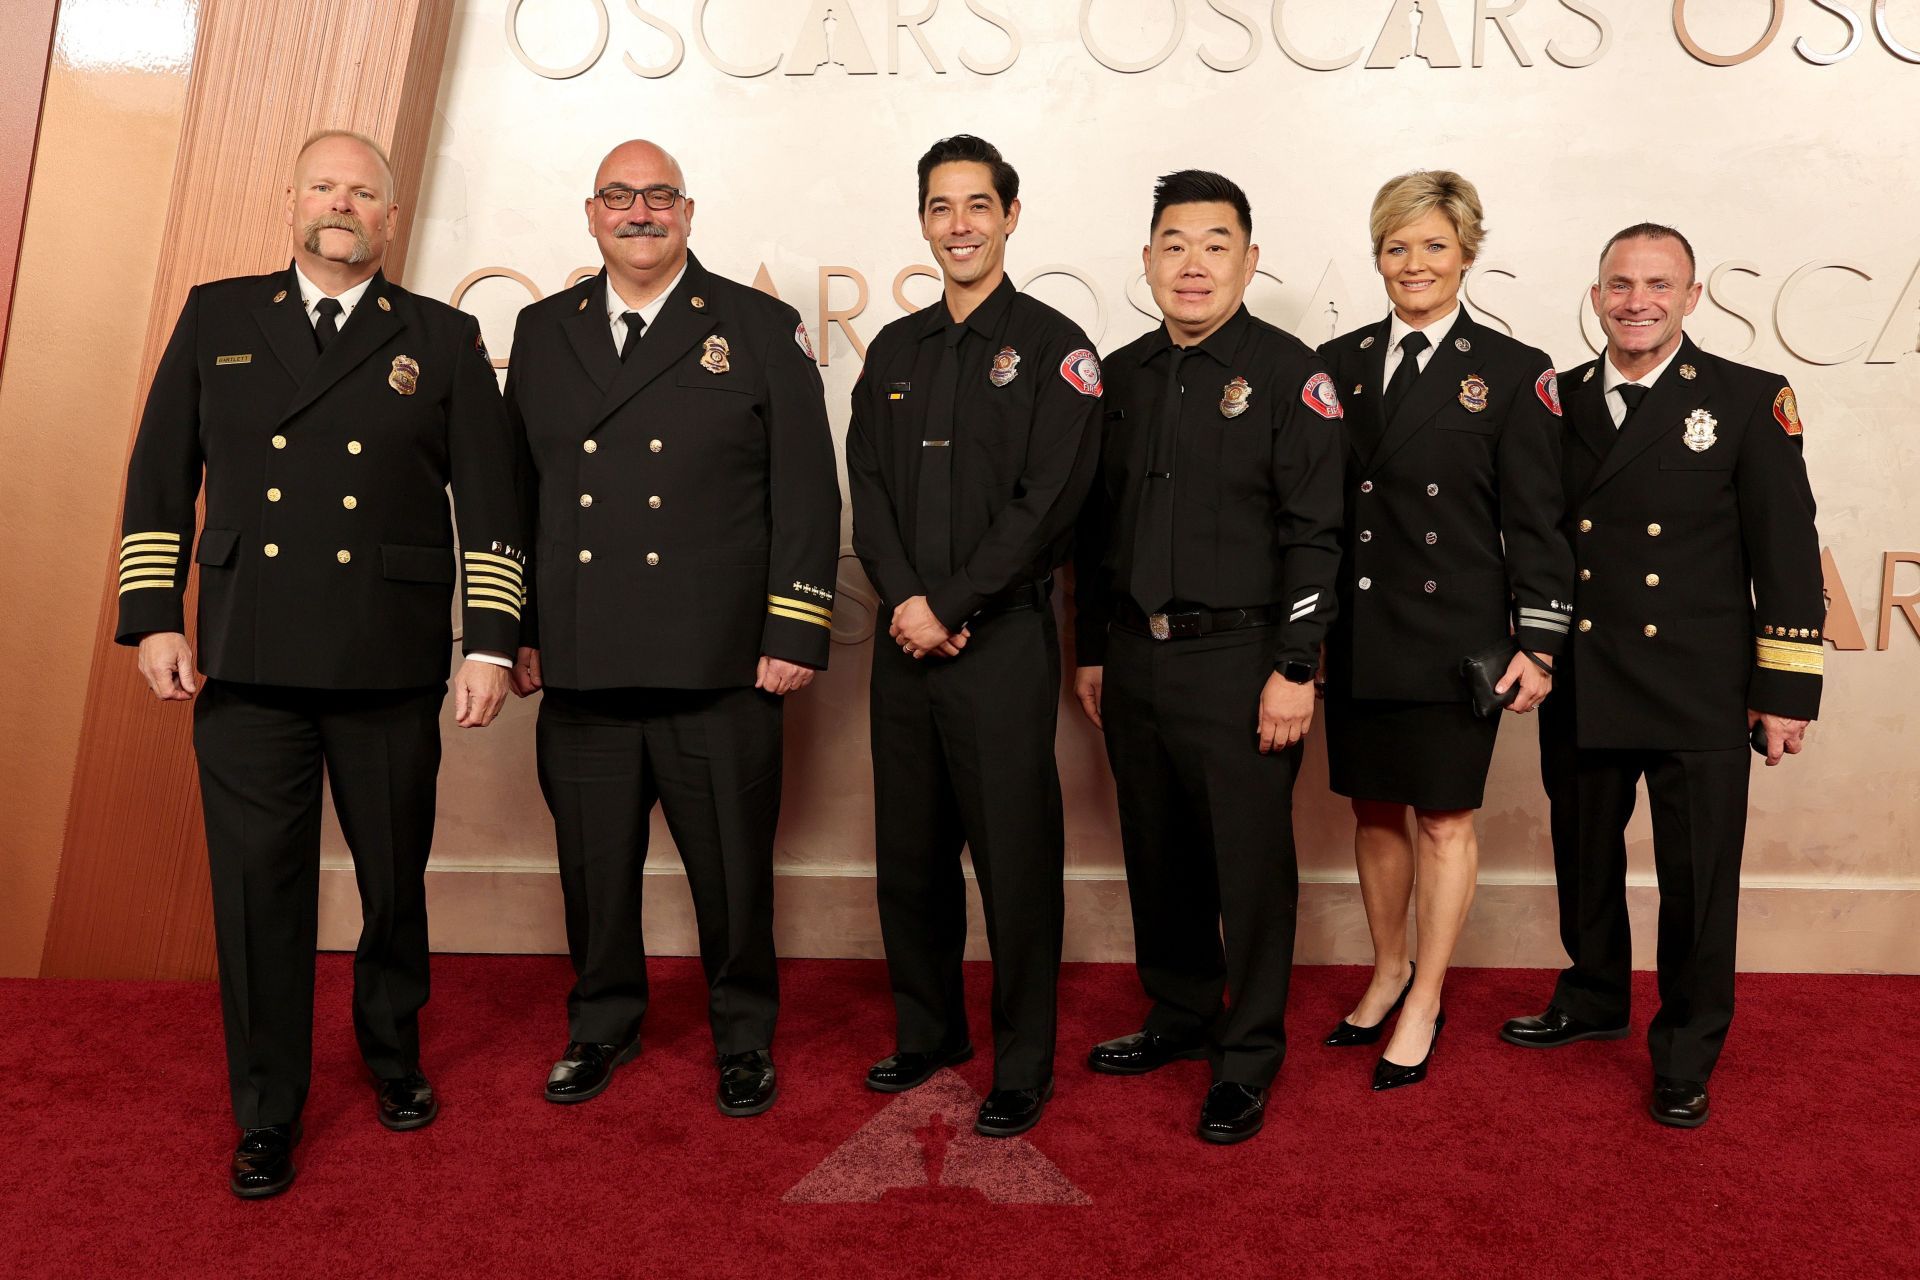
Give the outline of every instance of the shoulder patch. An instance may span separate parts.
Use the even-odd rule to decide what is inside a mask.
[[[1789,436],[1800,436],[1803,432],[1803,423],[1798,411],[1795,395],[1790,387],[1782,387],[1774,399],[1772,407],[1773,415]]]
[[[482,334],[476,327],[475,348],[482,361],[491,365],[491,359]]]
[[[1081,394],[1098,398],[1102,393],[1102,370],[1098,359],[1092,350],[1081,348],[1069,353],[1060,365],[1059,371],[1064,380]]]
[[[799,322],[796,326],[794,333],[794,340],[799,348],[809,360],[818,363],[814,350],[811,346],[809,336],[804,322]]]
[[[1341,419],[1344,415],[1336,390],[1329,375],[1324,372],[1317,372],[1303,385],[1301,399],[1305,405],[1326,419]]]
[[[1546,408],[1556,417],[1562,416],[1562,407],[1558,390],[1556,370],[1550,368],[1536,381],[1535,388],[1536,394]]]

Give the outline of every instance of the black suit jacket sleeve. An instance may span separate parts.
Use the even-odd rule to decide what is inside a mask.
[[[526,602],[524,534],[515,480],[517,472],[514,437],[477,320],[466,317],[449,404],[447,426],[455,517],[462,548],[463,651],[514,655]]]
[[[539,524],[539,483],[524,417],[519,406],[516,363],[510,360],[503,398],[514,461],[514,477],[519,516],[531,550]],[[537,554],[528,554],[523,570],[522,603],[517,640],[518,645],[537,650],[540,646],[537,572]],[[520,339],[527,325],[524,309],[516,321],[514,351],[523,350]]]
[[[1104,479],[1096,474],[1075,526],[1074,555],[1075,655],[1080,666],[1104,666],[1108,642],[1108,629],[1114,614],[1115,587],[1104,567],[1110,539],[1113,535],[1114,510]],[[1110,418],[1104,413],[1099,420],[1098,448],[1101,459],[1106,457],[1105,429]]]
[[[1101,396],[1081,392],[1059,371],[1070,353],[1092,346],[1076,331],[1058,337],[1045,350],[1042,367],[1050,372],[1036,396],[1027,454],[1015,498],[998,513],[965,563],[927,593],[930,610],[948,630],[955,630],[992,597],[1019,584],[1032,562],[1072,527],[1097,468]]]
[[[761,647],[763,655],[815,668],[826,668],[831,647],[831,586],[837,574],[840,526],[840,494],[832,439],[818,367],[796,342],[799,320],[796,313],[792,330],[770,329],[759,360],[767,378],[770,527],[768,606]]]
[[[197,363],[197,330],[201,293],[198,286],[191,290],[151,385],[130,462],[119,552],[118,643],[133,645],[152,632],[184,632],[184,594],[195,525],[195,506],[203,474],[198,408],[202,391]]]
[[[925,593],[925,588],[911,562],[886,481],[887,457],[876,435],[887,426],[884,380],[874,375],[880,353],[871,349],[852,393],[852,411],[845,449],[853,516],[853,545],[858,558],[883,600],[898,603]]]
[[[1744,550],[1751,571],[1755,613],[1755,657],[1749,680],[1748,707],[1753,710],[1796,719],[1816,719],[1821,696],[1824,649],[1818,630],[1824,619],[1823,574],[1815,516],[1815,502],[1805,468],[1797,407],[1790,387],[1783,386],[1772,401],[1756,397],[1754,418],[1747,424],[1735,475]]]
[[[1323,360],[1311,356],[1301,387],[1292,390],[1286,422],[1275,435],[1273,454],[1273,483],[1281,501],[1275,529],[1285,591],[1280,602],[1288,608],[1288,618],[1278,630],[1274,660],[1276,667],[1294,661],[1318,664],[1320,646],[1337,612],[1335,587],[1341,558],[1341,537],[1344,524],[1343,490],[1346,437],[1342,418],[1326,416],[1307,405],[1315,379],[1329,378]]]
[[[1548,400],[1558,403],[1557,376],[1542,356],[1532,390],[1518,395],[1502,426],[1496,462],[1500,520],[1509,584],[1515,612],[1515,641],[1522,649],[1556,656],[1566,644],[1574,568],[1572,551],[1559,527],[1565,509],[1562,476],[1563,419],[1558,411],[1549,407]]]

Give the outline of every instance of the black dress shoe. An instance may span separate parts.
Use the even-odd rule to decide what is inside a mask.
[[[1050,1078],[1042,1087],[1022,1089],[993,1089],[979,1106],[974,1129],[977,1134],[992,1137],[1012,1137],[1030,1130],[1038,1121],[1053,1090],[1053,1083]]]
[[[1578,1020],[1557,1006],[1550,1005],[1542,1015],[1515,1018],[1505,1023],[1500,1032],[1501,1039],[1520,1046],[1549,1048],[1586,1040],[1614,1040],[1626,1037],[1631,1029],[1626,1025],[1604,1027]]]
[[[896,1093],[910,1090],[924,1083],[941,1069],[967,1062],[975,1052],[969,1043],[954,1049],[929,1052],[900,1051],[876,1063],[867,1071],[865,1083],[868,1088],[882,1093]]]
[[[1665,1125],[1687,1128],[1697,1127],[1707,1122],[1709,1111],[1709,1100],[1705,1084],[1668,1077],[1656,1077],[1649,1108],[1652,1118]]]
[[[720,1055],[718,1060],[719,1078],[716,1100],[719,1109],[723,1114],[740,1117],[758,1115],[770,1108],[778,1094],[775,1068],[769,1050],[761,1049],[737,1053]]]
[[[1426,1078],[1438,1037],[1445,1023],[1445,1017],[1443,1009],[1436,1017],[1427,1053],[1419,1063],[1410,1066],[1392,1062],[1383,1055],[1376,1063],[1371,1087],[1376,1092],[1419,1083]]]
[[[638,1037],[624,1045],[580,1042],[570,1042],[560,1059],[551,1070],[545,1089],[545,1097],[549,1102],[565,1104],[583,1102],[599,1095],[609,1085],[614,1068],[630,1061],[641,1051]]]
[[[421,1128],[432,1122],[437,1115],[438,1106],[432,1085],[418,1069],[399,1079],[379,1079],[375,1081],[378,1119],[383,1126],[395,1131],[406,1131]]]
[[[293,1182],[296,1172],[290,1154],[301,1138],[298,1122],[288,1125],[274,1125],[244,1130],[230,1163],[230,1188],[234,1195],[248,1199],[269,1197],[285,1191]]]
[[[1329,1047],[1342,1047],[1371,1045],[1377,1042],[1384,1030],[1387,1021],[1400,1011],[1412,988],[1416,966],[1410,961],[1410,973],[1407,982],[1394,1002],[1378,1022],[1368,1027],[1355,1026],[1344,1017],[1322,1043]]]
[[[1264,1109],[1268,1095],[1267,1089],[1233,1082],[1216,1081],[1210,1088],[1202,1108],[1197,1128],[1198,1136],[1207,1141],[1219,1144],[1232,1144],[1250,1139],[1260,1132],[1264,1122]]]
[[[1143,1031],[1098,1044],[1090,1051],[1087,1062],[1090,1069],[1100,1073],[1131,1076],[1150,1073],[1176,1060],[1196,1060],[1208,1057],[1209,1047],[1203,1040],[1177,1039]]]

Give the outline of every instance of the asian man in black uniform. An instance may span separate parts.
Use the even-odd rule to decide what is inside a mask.
[[[1019,1134],[1037,1122],[1051,1091],[1063,918],[1064,817],[1054,749],[1061,666],[1050,588],[1095,467],[1102,372],[1092,345],[1072,321],[1015,289],[1003,268],[1006,243],[1021,217],[1017,173],[989,143],[962,134],[936,142],[918,165],[920,227],[943,274],[943,297],[877,334],[856,387],[847,446],[855,547],[888,612],[889,635],[875,647],[870,698],[876,802],[878,902],[897,1015],[897,1051],[869,1069],[867,1084],[880,1092],[908,1090],[971,1054],[960,968],[967,929],[960,849],[970,846],[993,960],[994,1085],[976,1117],[976,1131],[992,1137]]]
[[[1240,1142],[1260,1132],[1268,1091],[1283,1059],[1298,888],[1291,795],[1313,713],[1319,648],[1336,608],[1344,437],[1340,401],[1323,361],[1298,339],[1250,315],[1242,299],[1258,264],[1248,199],[1235,182],[1215,173],[1187,170],[1159,179],[1142,263],[1165,322],[1110,358],[1100,478],[1080,520],[1076,553],[1078,698],[1090,720],[1103,728],[1116,783],[1140,978],[1152,1005],[1142,1030],[1093,1047],[1088,1063],[1096,1072],[1137,1076],[1179,1058],[1211,1058],[1214,1080],[1199,1114],[1198,1136],[1216,1143]]]
[[[290,1186],[310,1072],[323,771],[354,863],[364,923],[354,962],[353,1026],[375,1082],[377,1118],[391,1130],[416,1129],[434,1120],[439,1105],[420,1065],[418,1013],[429,996],[424,871],[432,840],[456,567],[462,576],[465,661],[452,678],[458,725],[490,724],[506,694],[524,587],[511,436],[476,320],[388,281],[379,268],[399,218],[390,166],[377,145],[355,134],[319,133],[298,154],[286,206],[294,259],[286,271],[196,285],[157,369],[130,462],[121,548],[118,641],[139,646],[140,669],[160,699],[191,700],[205,818],[232,1104],[243,1133],[230,1167],[230,1188],[245,1199],[273,1195]],[[199,569],[198,666],[182,618],[189,549]],[[445,487],[451,482],[463,548],[457,558]],[[194,546],[195,504],[204,479],[205,523]]]
[[[1603,355],[1566,375],[1565,528],[1577,565],[1572,643],[1557,665],[1559,692],[1542,713],[1542,769],[1549,796],[1563,944],[1570,958],[1544,1014],[1511,1019],[1500,1034],[1514,1044],[1546,1048],[1627,1035],[1632,957],[1626,899],[1625,831],[1642,777],[1648,788],[1659,895],[1657,963],[1660,1006],[1647,1032],[1655,1084],[1648,1104],[1653,1120],[1676,1127],[1697,1127],[1709,1118],[1708,1084],[1733,1014],[1739,881],[1750,781],[1749,735],[1771,766],[1802,750],[1806,728],[1818,714],[1823,670],[1823,580],[1813,497],[1803,458],[1803,425],[1793,391],[1782,377],[1703,352],[1682,330],[1702,294],[1691,246],[1676,229],[1646,222],[1619,232],[1604,249],[1590,300],[1608,339]]]

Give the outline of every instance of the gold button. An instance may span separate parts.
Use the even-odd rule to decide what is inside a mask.
[[[1579,572],[1578,576],[1580,581],[1589,581],[1591,578],[1591,571],[1583,568]]]
[[[357,498],[352,495],[347,495],[342,498],[342,506],[349,511],[357,508]]]
[[[1647,638],[1652,638],[1658,636],[1658,628],[1653,624],[1647,624],[1643,629],[1643,633]]]
[[[660,557],[658,553],[650,552],[645,555],[646,563],[650,566],[654,566],[660,564]]]
[[[1645,576],[1645,584],[1650,587],[1656,587],[1660,585],[1660,578],[1658,574],[1651,573]]]
[[[263,548],[264,553],[268,558],[276,557],[279,553],[279,547],[274,543],[268,542]]]
[[[1582,519],[1579,523],[1579,532],[1590,532],[1593,526],[1591,519]]]
[[[1585,619],[1581,619],[1578,624],[1578,630],[1583,633],[1591,631],[1592,627],[1591,620]]]
[[[277,450],[282,450],[286,448],[287,443],[286,436],[277,434],[272,437],[271,442],[273,448]]]
[[[1661,533],[1661,526],[1657,523],[1650,523],[1647,527],[1647,532],[1649,536],[1658,537]]]
[[[649,441],[649,447],[650,451],[657,453],[661,452],[664,447],[662,441],[656,438]]]
[[[592,559],[592,554],[590,550],[582,549],[578,554],[578,559],[580,563],[585,564],[590,563]]]
[[[593,439],[584,440],[582,447],[584,452],[591,454],[597,452],[598,446],[597,441]]]
[[[348,441],[347,448],[348,452],[353,455],[359,455],[362,451],[362,446],[360,442],[356,440]]]
[[[343,565],[350,563],[352,557],[349,550],[343,549],[336,552],[336,558],[339,563]]]
[[[651,495],[648,499],[648,506],[652,509],[659,509],[662,504],[661,498],[657,495]]]
[[[1817,639],[1820,637],[1820,631],[1817,627],[1810,630],[1809,634],[1810,638]]]
[[[593,506],[593,500],[592,495],[584,493],[579,496],[579,505],[583,508],[587,508]]]
[[[281,500],[282,492],[278,487],[268,488],[266,498],[271,502],[277,502]]]

